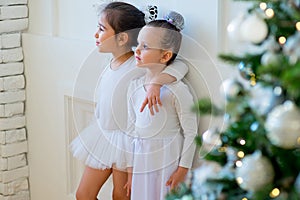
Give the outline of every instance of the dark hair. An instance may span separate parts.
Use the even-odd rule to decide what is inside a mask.
[[[103,9],[101,13],[103,13],[106,15],[106,19],[107,21],[114,30],[116,35],[117,34],[122,32],[126,32],[129,36],[129,42],[128,44],[131,48],[131,46],[135,46],[137,42],[137,38],[139,30],[145,25],[145,19],[144,21],[145,14],[134,6],[130,4],[123,2],[111,2]]]
[[[178,53],[181,45],[182,37],[182,36],[179,29],[174,25],[166,20],[155,20],[148,23],[147,26],[152,27],[164,28],[164,33],[162,38],[160,38],[161,47],[164,49],[168,49],[172,50],[173,54],[172,58],[168,61],[167,65],[168,65],[173,61],[174,61],[177,56]]]

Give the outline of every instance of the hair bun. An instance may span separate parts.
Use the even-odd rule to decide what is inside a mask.
[[[179,30],[180,30],[180,31],[184,29],[184,19],[182,15],[174,11],[169,12],[166,16],[165,14],[164,18],[168,23],[169,23],[173,25]]]

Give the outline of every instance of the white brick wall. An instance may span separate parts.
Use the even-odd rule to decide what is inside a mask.
[[[11,33],[9,34],[4,34],[0,36],[0,48],[9,48],[20,47],[21,45],[21,34],[19,33]]]
[[[26,5],[22,5],[18,6],[19,5],[15,6],[4,6],[0,7],[0,20],[5,19],[11,19],[26,18],[28,15],[28,10]]]
[[[6,184],[0,183],[0,193],[10,195],[20,191],[28,189],[28,183],[27,179],[19,179],[21,180],[10,182],[12,183]]]
[[[16,75],[18,76],[3,77],[4,81],[3,86],[4,84],[4,90],[13,90],[24,89],[25,85],[25,80],[24,75]]]
[[[15,115],[23,115],[24,113],[24,102],[18,102],[16,103],[8,104],[4,105],[4,117],[11,117]]]
[[[22,62],[11,62],[13,63],[8,63],[0,64],[0,77],[4,76],[8,76],[13,75],[23,74],[24,70],[24,67]]]
[[[4,6],[7,5],[11,5],[22,4],[27,5],[27,2],[29,1],[25,0],[0,0],[0,5]]]
[[[23,51],[21,43],[22,37],[22,31],[27,29],[28,25],[28,13],[27,0],[0,0],[0,200],[30,200],[29,184],[28,179],[29,173],[27,159],[28,146],[27,141],[25,123],[26,121],[24,109],[25,105],[25,83],[23,59]]]
[[[8,91],[0,92],[0,104],[11,103],[16,102],[25,101],[25,91],[23,90],[19,90],[17,91]]]
[[[12,20],[6,20],[0,21],[0,32],[3,33],[8,32],[6,33],[10,32],[21,31],[27,28],[28,26],[28,19],[16,19]]]
[[[0,51],[0,56],[1,58],[0,63],[5,63],[21,61],[23,60],[23,54],[21,46],[20,48],[5,49]]]

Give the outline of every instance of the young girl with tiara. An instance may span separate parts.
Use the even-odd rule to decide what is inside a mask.
[[[101,75],[98,87],[96,92],[97,96],[97,105],[95,111],[95,121],[83,130],[72,142],[70,146],[74,156],[85,163],[85,168],[76,195],[76,200],[95,200],[100,189],[112,173],[113,175],[113,200],[130,198],[126,193],[124,186],[127,181],[127,176],[126,167],[128,167],[128,162],[126,159],[127,147],[130,147],[130,142],[125,133],[127,126],[127,105],[126,98],[128,86],[131,79],[142,76],[146,72],[135,67],[134,53],[132,50],[132,46],[136,45],[137,37],[139,29],[145,25],[144,18],[145,14],[132,5],[122,2],[111,2],[102,9],[99,16],[99,28],[95,35],[96,41],[99,52],[112,53],[112,59]],[[160,102],[159,88],[164,84],[171,83],[182,78],[187,73],[187,66],[179,61],[179,67],[175,66],[170,70],[167,69],[152,79],[149,88],[148,97],[150,103]]]
[[[156,20],[149,23],[141,29],[138,38],[138,45],[135,51],[136,62],[138,68],[144,68],[148,71],[145,76],[136,79],[131,82],[128,90],[129,106],[129,120],[132,126],[129,135],[133,136],[133,160],[132,168],[127,169],[133,172],[129,176],[126,186],[129,193],[131,188],[131,200],[163,200],[168,192],[172,189],[176,188],[180,182],[183,182],[188,171],[191,168],[195,152],[195,148],[194,139],[197,133],[197,115],[190,110],[194,102],[192,96],[187,85],[180,81],[167,85],[161,86],[161,100],[164,106],[160,111],[153,116],[146,112],[140,114],[137,110],[146,93],[148,83],[151,82],[152,78],[163,71],[167,66],[172,67],[176,65],[169,66],[174,60],[179,51],[182,37],[181,32],[184,22],[182,16],[175,12],[170,12],[164,20]]]

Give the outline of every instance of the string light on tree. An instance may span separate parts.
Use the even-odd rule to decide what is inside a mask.
[[[299,32],[300,30],[300,22],[297,22],[296,24],[296,28]]]
[[[235,164],[237,167],[241,167],[243,164],[243,162],[239,160],[238,161],[237,160]]]
[[[242,139],[239,140],[240,145],[244,146],[246,144],[246,140]]]
[[[280,194],[280,190],[277,188],[275,188],[271,191],[270,196],[271,198],[275,198],[279,196]]]
[[[274,17],[275,14],[273,9],[269,8],[265,10],[265,15],[268,17],[266,18],[270,18]]]
[[[240,158],[244,158],[245,154],[243,151],[239,151],[237,154],[238,157]]]
[[[265,2],[261,2],[259,5],[261,10],[263,10],[263,11],[267,9],[267,4]]]
[[[284,45],[286,42],[286,38],[284,36],[280,36],[278,39],[279,44]]]

